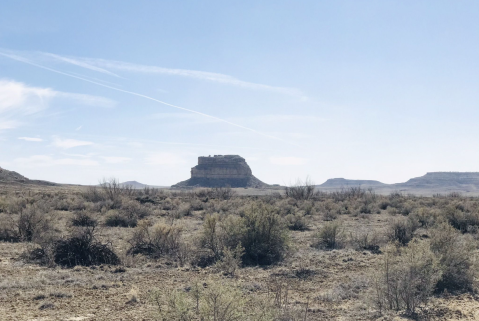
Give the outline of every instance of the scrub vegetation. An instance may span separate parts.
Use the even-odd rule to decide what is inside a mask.
[[[45,317],[113,320],[139,318],[145,320],[358,320],[394,319],[448,320],[461,314],[461,318],[473,320],[479,307],[476,299],[478,272],[479,199],[455,194],[424,197],[395,193],[385,196],[357,187],[327,193],[316,191],[309,182],[256,195],[229,188],[176,190],[146,188],[139,190],[121,185],[112,178],[95,187],[62,187],[3,185],[0,190],[0,313],[18,321]]]

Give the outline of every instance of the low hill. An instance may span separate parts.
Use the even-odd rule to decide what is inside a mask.
[[[29,181],[29,179],[23,176],[16,172],[12,171],[6,170],[0,167],[0,182],[7,182],[9,183],[13,182],[24,183]]]
[[[332,178],[334,179],[329,179],[324,183],[318,186],[321,187],[330,187],[334,188],[349,187],[361,186],[362,187],[371,187],[387,185],[383,183],[378,181],[372,180],[355,180],[340,178]]]
[[[0,183],[14,184],[17,183],[25,184],[38,185],[54,186],[58,185],[58,184],[46,181],[38,180],[31,180],[16,172],[7,170],[0,167]]]

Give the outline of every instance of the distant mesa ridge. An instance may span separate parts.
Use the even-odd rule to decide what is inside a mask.
[[[357,186],[378,186],[387,185],[383,183],[378,181],[372,180],[353,180],[341,178],[332,178],[334,179],[329,179],[324,183],[318,186],[323,187],[338,187]]]
[[[428,172],[426,175],[408,180],[407,182],[400,184],[395,184],[398,185],[413,186],[422,187],[426,187],[432,185],[450,186],[463,185],[473,185],[479,187],[479,172]]]
[[[14,183],[28,184],[47,185],[52,186],[57,185],[57,184],[45,181],[37,180],[31,180],[25,177],[14,171],[10,171],[2,168],[1,166],[0,169],[0,182],[3,183],[15,184]]]
[[[178,183],[171,187],[192,187],[196,186],[201,187],[224,187],[228,186],[233,187],[262,187],[269,186],[252,175],[252,170],[246,162],[244,158],[238,155],[215,155],[213,156],[202,156],[198,157],[198,165],[197,165],[191,169],[191,178],[185,181]]]
[[[381,182],[372,180],[352,180],[341,178],[330,179],[321,185],[317,185],[317,188],[324,191],[332,191],[351,187],[372,188],[380,193],[385,194],[395,191],[399,191],[408,193],[424,195],[430,195],[454,192],[479,194],[479,172],[429,172],[425,175],[410,179],[406,182],[393,184],[385,184]]]

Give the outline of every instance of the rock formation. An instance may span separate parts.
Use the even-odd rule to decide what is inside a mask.
[[[0,167],[0,182],[20,182],[22,183],[27,182],[30,180],[29,179],[17,173],[18,172],[10,171],[6,170]]]
[[[2,168],[0,166],[0,183],[3,184],[15,184],[19,183],[23,184],[38,185],[57,186],[58,184],[40,180],[31,180],[14,171],[10,171]]]
[[[252,175],[252,171],[244,159],[238,155],[214,155],[212,158],[211,156],[205,157],[198,157],[198,165],[197,165],[191,169],[191,179],[179,183],[171,187],[186,187],[190,186],[207,187],[224,187],[228,186],[233,187],[260,187],[268,185],[262,182]]]

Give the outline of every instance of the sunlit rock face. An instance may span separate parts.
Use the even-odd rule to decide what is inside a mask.
[[[173,186],[174,187],[196,186],[201,187],[224,187],[228,186],[233,187],[257,187],[266,186],[266,184],[262,182],[252,175],[251,169],[244,159],[238,155],[216,155],[212,156],[204,156],[198,157],[198,165],[197,165],[191,169],[191,179],[179,183]]]

